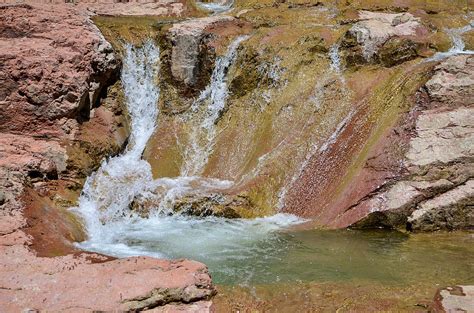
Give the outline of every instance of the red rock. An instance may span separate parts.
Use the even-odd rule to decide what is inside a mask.
[[[26,310],[71,311],[119,311],[149,309],[173,302],[168,308],[210,311],[210,298],[215,292],[205,264],[186,260],[169,261],[143,257],[120,260],[96,254],[81,252],[72,245],[71,241],[80,239],[83,234],[74,220],[66,217],[68,213],[55,202],[62,192],[77,194],[83,178],[99,164],[101,158],[119,149],[124,141],[123,126],[119,126],[123,117],[118,103],[113,99],[99,100],[102,91],[117,80],[120,67],[112,49],[89,19],[87,14],[72,6],[60,5],[32,5],[0,6],[0,129],[0,311],[5,312],[17,312]]]
[[[285,211],[313,218],[318,225],[339,228],[351,226],[362,227],[406,227],[412,230],[427,231],[431,230],[471,228],[474,224],[472,204],[473,194],[468,180],[472,172],[472,106],[474,102],[473,88],[468,88],[473,82],[472,57],[464,55],[448,58],[436,67],[433,77],[412,98],[412,109],[400,114],[396,123],[386,129],[369,150],[362,167],[357,169],[349,181],[341,181],[369,137],[368,131],[372,129],[366,118],[368,114],[365,107],[361,107],[327,151],[313,157],[300,178],[290,191]]]

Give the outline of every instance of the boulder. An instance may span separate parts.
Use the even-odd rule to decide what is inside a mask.
[[[426,100],[423,104],[413,109],[412,113],[416,112],[412,131],[400,129],[398,133],[406,133],[406,148],[403,156],[402,173],[398,179],[389,180],[380,186],[377,191],[362,200],[354,206],[362,212],[363,218],[351,225],[355,227],[405,227],[412,231],[424,231],[466,229],[474,228],[474,196],[473,183],[470,177],[474,176],[473,168],[474,126],[472,122],[474,98],[472,85],[474,81],[473,56],[454,56],[437,65],[431,79],[425,84]]]
[[[245,212],[252,212],[252,206],[248,198],[244,196],[236,195],[220,194],[214,193],[216,194],[198,195],[190,195],[182,198],[174,203],[174,211],[187,215],[206,216],[213,216],[229,218],[239,218],[245,216]]]
[[[417,208],[408,218],[408,228],[413,231],[432,231],[441,230],[468,229],[474,227],[474,211],[473,207],[474,201],[474,180],[468,180],[466,183],[430,199],[420,203]]]
[[[351,66],[369,63],[380,63],[385,66],[390,67],[418,57],[417,51],[419,47],[420,38],[416,38],[421,33],[426,33],[427,31],[420,22],[420,20],[409,13],[385,13],[365,11],[359,11],[359,20],[347,31],[342,40],[341,45],[346,65]]]
[[[474,286],[468,285],[458,285],[444,288],[437,291],[434,301],[433,306],[433,312],[440,313],[473,312],[474,304]]]
[[[0,11],[0,29],[9,30],[3,33],[0,48],[0,132],[12,132],[38,136],[72,137],[79,126],[73,124],[82,123],[90,118],[91,110],[98,105],[99,98],[106,88],[118,79],[121,63],[116,59],[111,46],[102,36],[99,31],[84,13],[60,6],[53,6],[48,10],[35,6],[1,6]]]

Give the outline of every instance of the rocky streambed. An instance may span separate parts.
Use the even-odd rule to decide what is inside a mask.
[[[472,168],[474,83],[473,12],[464,2],[427,4],[418,2],[360,1],[356,3],[240,1],[205,4],[183,1],[92,2],[0,5],[0,42],[0,170],[1,244],[0,305],[3,311],[36,310],[81,311],[105,310],[210,311],[287,311],[297,308],[312,311],[447,311],[472,307],[472,245],[473,209]]]

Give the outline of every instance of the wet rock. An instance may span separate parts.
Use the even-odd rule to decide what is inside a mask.
[[[438,290],[435,296],[433,306],[433,312],[440,313],[470,312],[472,312],[472,308],[474,308],[474,286],[468,285],[460,285],[456,286],[448,287]]]
[[[178,196],[174,199],[166,203],[166,208],[173,210],[168,213],[177,213],[185,215],[198,216],[202,217],[209,216],[213,216],[229,218],[239,218],[249,216],[250,212],[254,209],[248,197],[241,195],[235,195],[214,191],[205,192],[201,191],[193,190],[195,192],[186,192]],[[163,191],[159,188],[150,194],[143,196],[139,196],[135,198],[130,207],[131,210],[145,217],[149,215],[154,210],[161,207],[161,202],[167,200],[162,193]]]
[[[380,50],[378,54],[378,59],[380,60],[381,64],[387,67],[391,67],[413,59],[418,56],[417,49],[418,47],[416,43],[409,39],[403,38],[392,37],[384,43]]]
[[[413,231],[433,231],[443,229],[468,229],[474,227],[474,195],[472,179],[473,167],[474,126],[472,122],[474,98],[472,91],[473,77],[472,56],[453,56],[437,66],[431,79],[424,85],[429,100],[416,109],[413,131],[406,132],[407,148],[403,156],[403,177],[408,180],[396,182],[392,187],[384,186],[354,206],[362,210],[369,210],[369,214],[352,225],[356,227],[405,227]]]
[[[197,83],[199,70],[198,66],[201,42],[204,36],[204,30],[212,25],[232,22],[234,19],[228,16],[217,16],[213,17],[210,17],[192,20],[176,24],[170,29],[169,34],[172,43],[171,66],[171,72],[174,79],[188,86],[193,86]]]
[[[241,34],[247,33],[252,29],[250,24],[229,16],[213,16],[202,18],[194,19],[174,24],[169,30],[164,40],[165,46],[162,56],[162,73],[160,105],[163,113],[179,113],[185,111],[191,103],[189,99],[198,95],[209,83],[216,57],[225,51],[230,40]]]
[[[341,42],[341,47],[343,48],[345,61],[348,66],[352,66],[367,63],[380,63],[388,67],[399,64],[417,57],[418,44],[413,39],[419,33],[424,32],[420,20],[409,13],[399,13],[395,14],[364,11],[359,11],[359,21],[354,24],[346,33]]]
[[[229,218],[239,218],[243,216],[242,212],[252,212],[252,205],[247,197],[238,195],[214,194],[208,195],[190,195],[180,199],[173,204],[173,209],[181,214],[201,216],[213,216]]]

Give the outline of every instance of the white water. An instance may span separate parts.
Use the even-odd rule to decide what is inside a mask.
[[[148,140],[153,133],[158,115],[157,104],[159,93],[156,81],[159,70],[159,51],[150,40],[144,44],[142,48],[126,47],[122,80],[131,121],[131,134],[129,143],[122,155],[104,161],[99,169],[87,179],[77,207],[72,209],[83,217],[88,234],[88,240],[77,245],[83,249],[120,257],[143,255],[167,258],[188,258],[202,261],[211,265],[211,270],[220,271],[224,277],[234,277],[239,268],[233,268],[231,260],[268,255],[268,249],[277,249],[269,238],[275,238],[277,231],[303,221],[293,215],[279,214],[269,217],[249,220],[241,219],[232,220],[214,217],[200,218],[173,214],[171,203],[182,196],[202,192],[217,191],[231,187],[233,182],[193,176],[186,176],[153,180],[150,165],[141,156]],[[211,128],[227,96],[227,90],[225,84],[225,74],[235,57],[237,45],[246,38],[241,38],[230,46],[228,54],[218,62],[209,90],[205,92],[211,100],[203,125]],[[130,210],[130,203],[138,200],[151,199],[160,206],[153,208],[149,218],[141,217]],[[253,274],[249,271],[249,279]]]
[[[192,105],[191,113],[199,117],[199,110],[203,103],[208,103],[201,115],[197,120],[197,125],[193,125],[189,137],[189,141],[183,152],[184,156],[184,162],[181,171],[181,176],[193,176],[201,174],[205,166],[212,151],[217,133],[216,124],[225,107],[226,101],[229,95],[227,83],[227,74],[230,68],[234,63],[237,57],[237,50],[241,43],[249,37],[247,36],[239,36],[230,44],[225,55],[218,57],[209,84]]]
[[[212,11],[215,14],[219,14],[229,12],[233,7],[234,1],[232,0],[220,0],[222,1],[214,2],[202,2],[198,1],[196,2],[198,6],[206,10]]]
[[[127,212],[129,205],[136,195],[145,193],[152,178],[150,165],[145,161],[141,159],[141,155],[149,138],[153,132],[158,112],[156,103],[159,96],[159,90],[155,81],[159,69],[156,62],[159,58],[159,50],[148,40],[140,50],[127,45],[122,78],[127,105],[131,121],[131,133],[128,145],[122,155],[104,161],[98,171],[91,175],[87,180],[79,200],[79,205],[75,210],[80,213],[84,220],[88,231],[89,241],[99,241],[108,236],[104,231],[102,224],[107,223],[114,223],[123,219],[123,215]]]
[[[460,28],[449,29],[445,30],[450,37],[452,42],[452,47],[446,52],[438,52],[433,56],[427,59],[427,61],[439,61],[445,58],[456,55],[463,55],[461,54],[470,55],[474,55],[474,50],[465,50],[465,44],[462,38],[463,34],[473,29],[474,29],[474,19],[470,24]]]
[[[340,46],[339,43],[335,43],[337,44],[332,45],[329,51],[329,55],[331,60],[331,64],[330,66],[333,71],[340,75],[342,72],[342,63],[340,58],[339,51]]]

